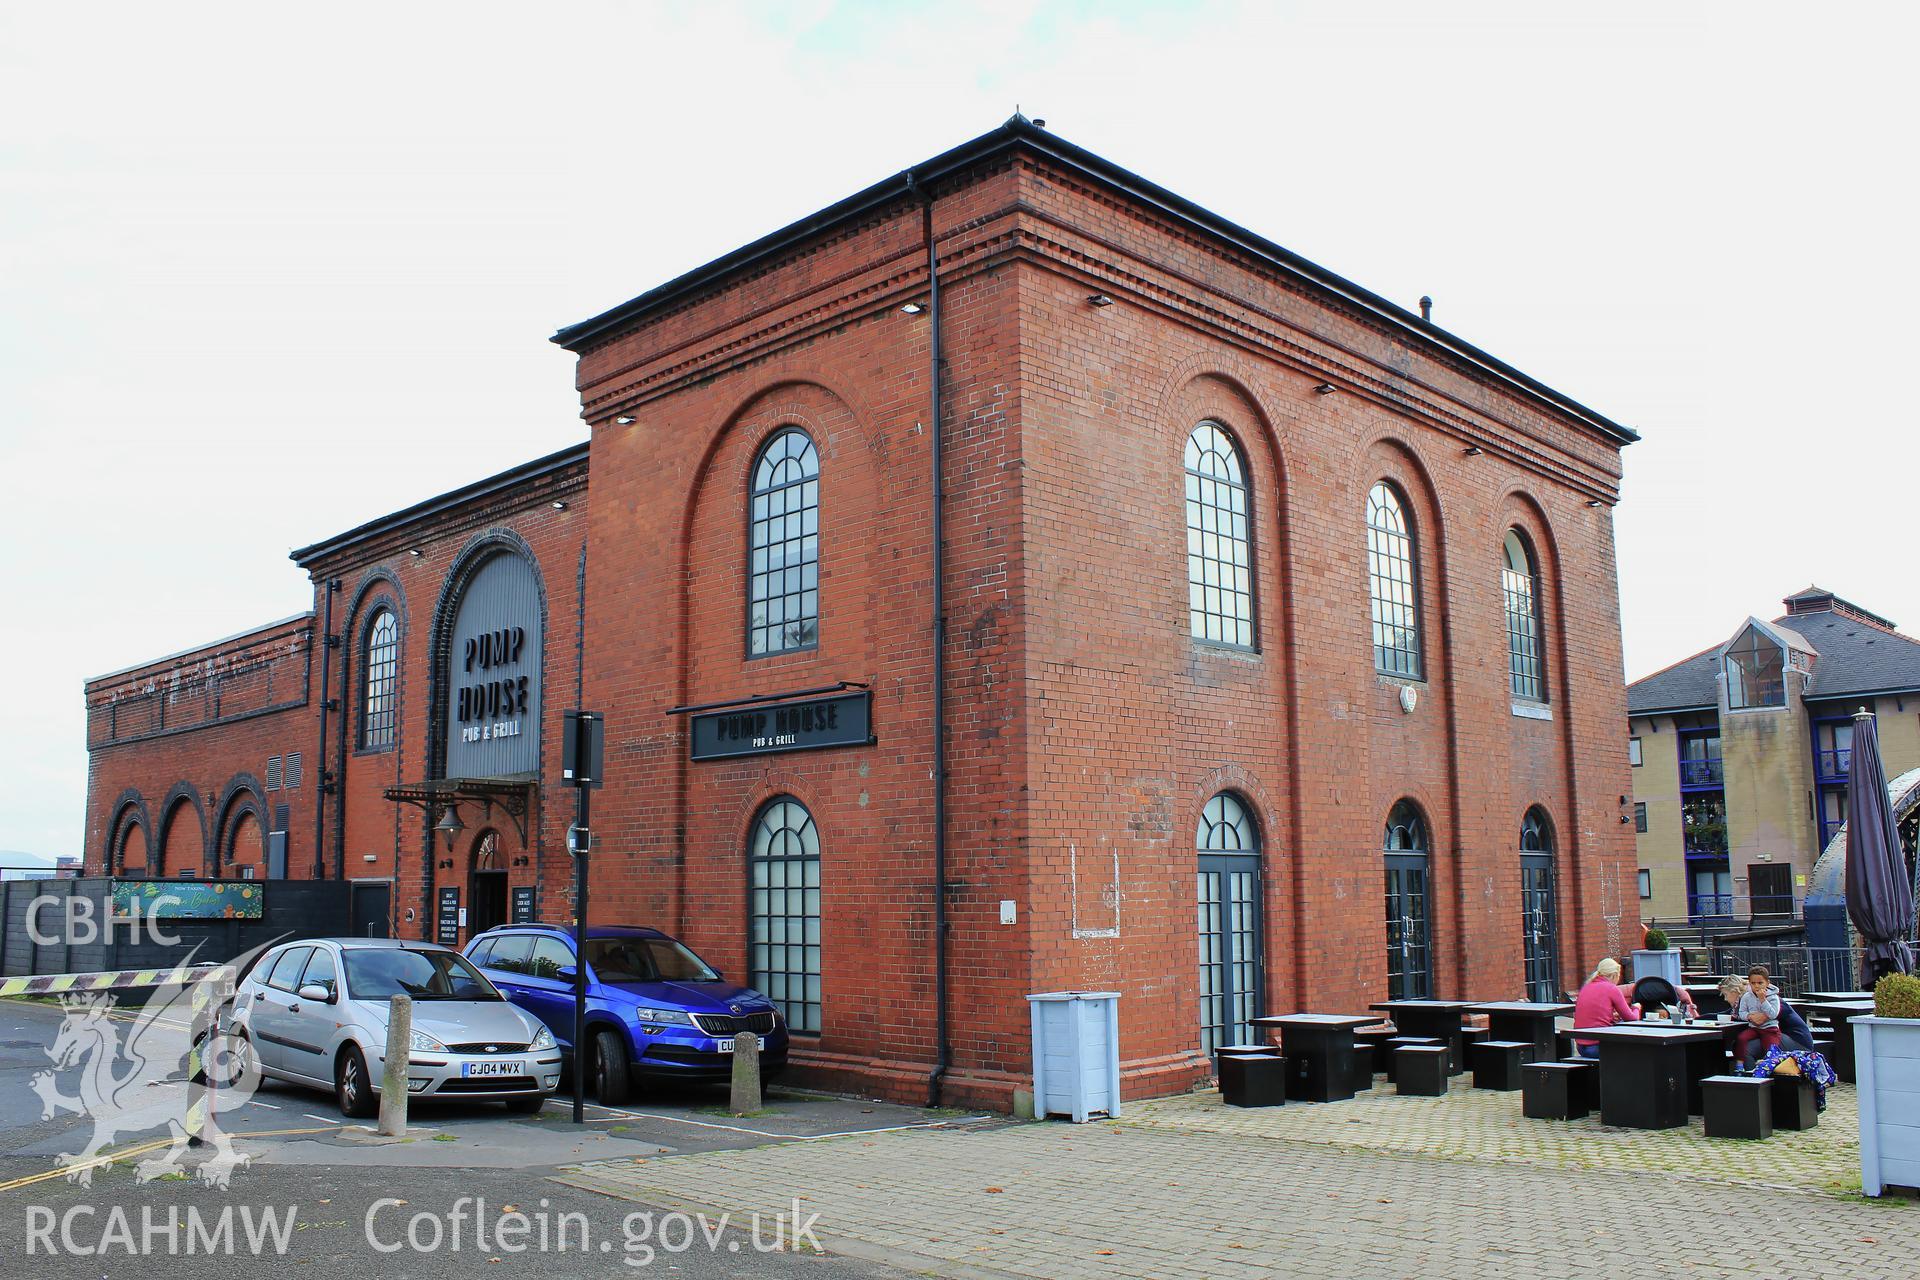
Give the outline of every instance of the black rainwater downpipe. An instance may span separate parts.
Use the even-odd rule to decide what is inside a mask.
[[[320,655],[320,710],[318,744],[315,758],[320,770],[320,776],[315,791],[314,862],[313,880],[325,879],[324,834],[325,804],[333,776],[327,765],[327,731],[329,714],[331,710],[330,677],[333,651],[339,647],[340,640],[333,632],[333,600],[341,585],[339,578],[328,578],[326,582]]]
[[[934,965],[936,1019],[936,1063],[929,1077],[928,1106],[941,1106],[943,1081],[951,1065],[948,998],[948,957],[946,811],[947,758],[945,712],[946,622],[944,592],[944,521],[942,351],[942,311],[933,216],[933,195],[909,172],[908,185],[922,200],[929,291],[931,436],[932,480],[932,596],[934,784]]]

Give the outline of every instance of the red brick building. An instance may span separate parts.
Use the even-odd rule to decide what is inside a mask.
[[[292,875],[323,873],[391,882],[393,929],[430,937],[456,896],[477,928],[508,908],[566,920],[568,796],[557,785],[559,712],[577,703],[608,715],[607,785],[595,798],[594,918],[659,924],[783,1003],[796,1033],[795,1062],[813,1078],[909,1098],[1006,1105],[1029,1076],[1026,993],[1070,987],[1119,990],[1127,1090],[1178,1089],[1208,1071],[1206,1050],[1262,1009],[1352,1010],[1402,992],[1494,998],[1569,987],[1636,919],[1611,509],[1630,432],[1384,299],[1018,119],[554,337],[574,353],[591,443],[295,553],[316,579],[315,617],[285,624],[305,666],[299,702],[246,719],[212,715],[152,737],[94,735],[88,866],[132,861],[177,782],[219,803],[281,723],[320,753],[323,679],[337,703],[323,735],[333,793],[286,829]],[[167,677],[172,659],[88,686],[91,724]],[[226,662],[232,644],[184,658]]]

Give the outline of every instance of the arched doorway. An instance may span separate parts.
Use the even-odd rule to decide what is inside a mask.
[[[121,819],[122,824],[119,834],[116,862],[117,874],[130,876],[149,874],[149,846],[146,828],[129,813]]]
[[[499,840],[497,832],[485,829],[477,837],[472,850],[469,889],[468,936],[472,937],[507,922],[507,874],[499,855]]]
[[[1389,999],[1426,999],[1432,997],[1432,973],[1429,910],[1429,838],[1424,816],[1411,801],[1404,800],[1395,805],[1387,821],[1384,842],[1386,891],[1385,904]]]
[[[1210,1057],[1221,1045],[1256,1043],[1251,1019],[1262,1014],[1262,925],[1258,831],[1251,815],[1239,797],[1223,792],[1207,801],[1196,830],[1200,1033],[1202,1052]]]
[[[249,808],[236,814],[232,820],[228,845],[223,858],[222,874],[227,878],[248,879],[262,878],[264,858],[264,839],[259,820]]]
[[[1522,912],[1524,980],[1528,1000],[1550,1002],[1561,999],[1557,953],[1558,942],[1552,834],[1542,811],[1535,807],[1526,814],[1521,835]]]

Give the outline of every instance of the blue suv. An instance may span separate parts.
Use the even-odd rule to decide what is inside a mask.
[[[786,1066],[788,1028],[770,1000],[754,990],[730,983],[676,939],[648,927],[590,926],[586,940],[586,1013],[587,1069],[602,1105],[619,1106],[630,1100],[636,1079],[712,1082],[730,1079],[733,1036],[746,1031],[760,1035],[762,1072],[769,1080]],[[576,960],[572,930],[556,925],[523,924],[495,927],[470,940],[464,953],[516,1005],[545,1022],[569,1060],[573,1051],[573,988]]]

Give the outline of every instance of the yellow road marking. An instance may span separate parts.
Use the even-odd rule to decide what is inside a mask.
[[[40,1173],[0,1183],[0,1193],[59,1178],[63,1178],[82,1169],[91,1170],[149,1153],[173,1145],[174,1138],[161,1138],[118,1151],[105,1153],[89,1161],[74,1166],[54,1168]],[[307,1135],[338,1131],[346,1126],[330,1124],[326,1126],[259,1131],[233,1131],[229,1134],[236,1139]]]

